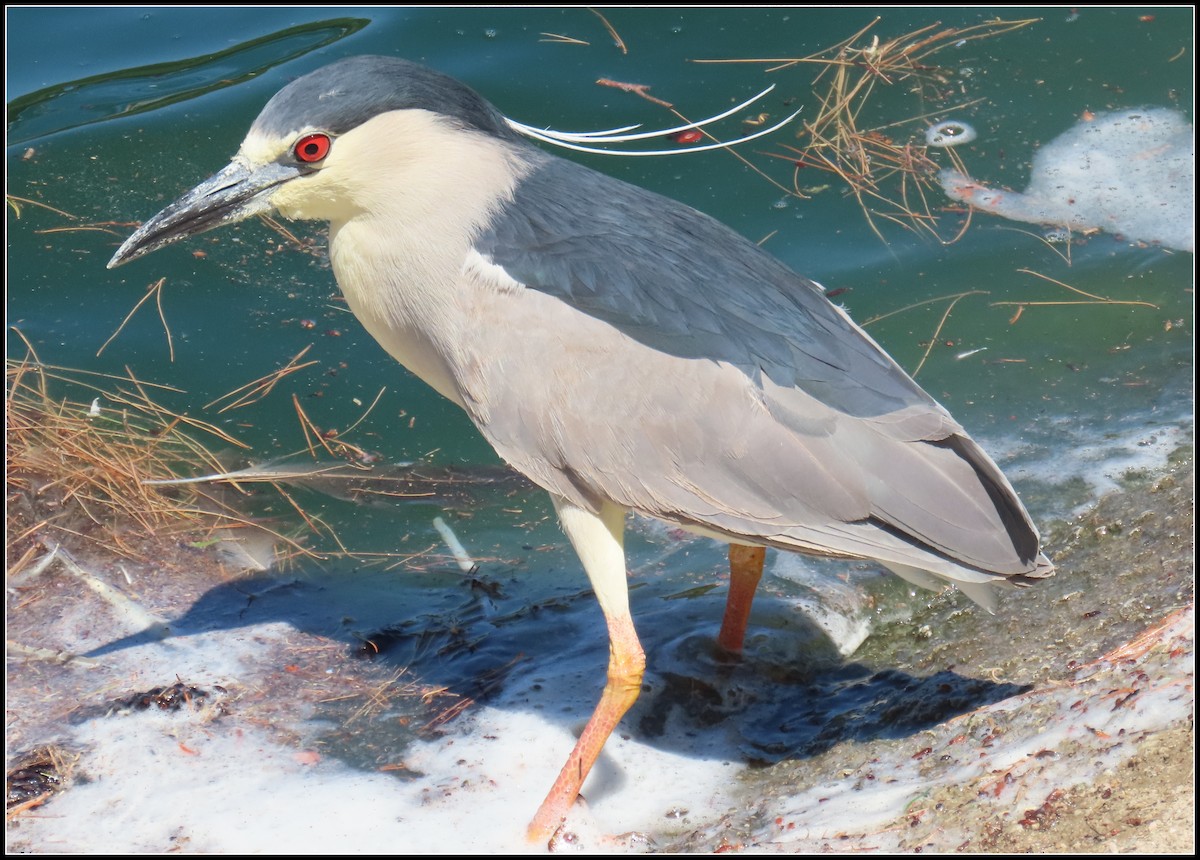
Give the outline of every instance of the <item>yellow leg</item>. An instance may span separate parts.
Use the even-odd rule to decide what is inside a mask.
[[[560,522],[582,561],[607,622],[610,642],[610,655],[607,679],[601,698],[584,730],[551,789],[528,828],[527,835],[530,840],[544,844],[553,836],[578,796],[582,785],[611,733],[638,697],[645,668],[645,657],[637,637],[629,610],[623,544],[624,510],[614,505],[606,505],[598,516],[562,500],[556,499]]]
[[[729,553],[731,578],[723,620],[717,639],[719,646],[732,653],[738,654],[742,652],[752,601],[763,572],[766,548],[733,544],[729,544]]]

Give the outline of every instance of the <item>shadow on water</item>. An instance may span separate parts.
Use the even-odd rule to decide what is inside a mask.
[[[784,598],[760,593],[745,656],[739,661],[717,652],[713,640],[725,593],[724,588],[690,588],[681,600],[678,580],[663,576],[631,582],[631,601],[649,663],[641,697],[624,722],[638,740],[674,752],[709,759],[728,759],[760,765],[817,755],[842,742],[905,737],[985,705],[1016,695],[1028,688],[942,671],[923,677],[895,668],[878,669],[860,662],[843,660],[824,632]],[[409,678],[498,709],[537,708],[546,719],[572,725],[584,719],[602,689],[607,651],[605,628],[590,590],[581,590],[582,575],[550,597],[533,601],[517,594],[516,582],[445,570],[420,573],[417,588],[409,574],[398,588],[395,575],[373,570],[296,575],[263,574],[213,587],[163,630],[147,630],[99,647],[85,656],[98,657],[135,646],[169,647],[197,634],[283,622],[304,633],[341,640],[353,654],[407,669]],[[377,767],[381,750],[394,761],[416,732],[408,731],[389,738],[343,738],[337,754],[361,766]]]

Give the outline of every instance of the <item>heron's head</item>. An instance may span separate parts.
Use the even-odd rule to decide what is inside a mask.
[[[455,175],[468,184],[472,170],[449,171],[446,166],[471,161],[473,154],[490,155],[489,162],[521,140],[498,110],[468,87],[450,77],[397,57],[363,56],[342,60],[299,78],[274,95],[255,120],[236,155],[227,166],[148,220],[118,250],[108,264],[110,269],[184,238],[273,210],[287,217],[343,222],[361,212],[381,211],[405,199],[418,212],[438,206],[439,195],[453,194]]]

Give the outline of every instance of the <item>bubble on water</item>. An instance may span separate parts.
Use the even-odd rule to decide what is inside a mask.
[[[972,142],[977,138],[977,132],[971,125],[963,121],[955,120],[946,120],[932,126],[926,130],[926,141],[929,146],[945,148]]]

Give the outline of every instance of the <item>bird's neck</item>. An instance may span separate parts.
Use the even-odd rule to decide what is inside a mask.
[[[503,148],[495,145],[457,154],[459,159],[434,166],[409,180],[406,191],[340,221],[331,221],[330,256],[334,273],[352,311],[384,349],[441,394],[462,406],[463,396],[454,371],[466,328],[470,296],[464,294],[464,272],[469,266],[474,238],[483,228],[490,214],[511,196],[513,183],[525,171],[522,163]]]

